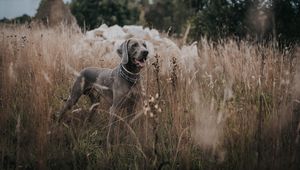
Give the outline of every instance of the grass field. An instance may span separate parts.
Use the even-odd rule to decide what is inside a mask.
[[[104,55],[109,48],[91,47],[88,52],[78,52],[75,45],[85,36],[76,29],[63,26],[53,28],[1,25],[0,30],[0,133],[0,169],[201,169],[232,169],[269,169],[276,170],[300,168],[300,144],[298,123],[300,119],[300,66],[299,62],[300,51],[294,48],[279,49],[276,43],[263,44],[229,39],[213,43],[204,38],[198,41],[198,56],[178,57],[163,49],[157,50],[156,56],[151,58],[142,73],[143,103],[137,113],[144,113],[130,125],[128,122],[133,114],[120,113],[112,135],[114,142],[111,149],[106,149],[106,137],[108,121],[107,107],[100,107],[92,120],[88,121],[90,102],[83,97],[68,115],[68,119],[64,123],[58,124],[52,121],[51,117],[63,104],[63,99],[68,97],[70,87],[74,81],[76,72],[87,66],[107,67],[112,68],[118,64],[119,58],[115,55],[110,58]]]

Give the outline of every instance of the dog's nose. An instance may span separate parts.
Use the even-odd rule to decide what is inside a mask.
[[[147,56],[149,52],[147,50],[143,50],[145,51],[142,51],[142,55],[145,56]]]

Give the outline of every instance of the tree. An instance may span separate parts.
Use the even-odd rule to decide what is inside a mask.
[[[71,13],[69,8],[66,6],[62,0],[42,0],[40,3],[39,7],[35,16],[35,20],[36,19],[43,22],[44,24],[51,25],[55,25],[63,23],[68,24],[72,24],[75,22],[75,18],[74,17]]]
[[[203,5],[198,9],[195,16],[191,17],[192,29],[192,37],[196,39],[204,35],[210,38],[215,39],[233,36],[240,38],[249,38],[259,40],[277,40],[281,43],[298,42],[300,41],[300,4],[299,0],[220,0],[216,1],[208,0],[202,0]]]
[[[208,0],[204,0],[206,1],[201,1],[202,5],[197,10],[195,16],[191,18],[192,28],[192,36],[198,38],[204,35],[214,39],[231,36],[235,36],[239,37],[245,35],[245,24],[244,17],[245,19],[247,5],[246,5],[245,1],[237,0],[230,0],[232,1],[224,0],[214,1]]]
[[[202,6],[202,0],[157,0],[152,4],[143,3],[146,9],[145,19],[148,26],[153,27],[162,31],[167,31],[170,33],[174,33],[178,35],[183,32],[185,27],[189,22],[188,20],[196,13],[195,11]]]
[[[86,26],[87,29],[92,29],[97,27],[104,23],[108,25],[112,25],[117,24],[121,26],[131,24],[136,24],[139,19],[139,13],[140,13],[137,2],[128,0],[73,0],[70,5],[72,12],[76,18],[78,23],[81,27]]]
[[[174,9],[174,5],[172,1],[173,0],[168,0],[164,1],[158,2],[150,6],[148,10],[145,15],[145,19],[147,23],[150,27],[153,27],[160,30],[167,30],[172,27],[174,27],[176,23],[174,21],[172,16],[174,12],[173,9]]]
[[[274,25],[276,32],[276,36],[279,41],[292,42],[299,42],[300,40],[300,4],[299,0],[273,0],[271,8],[274,13]]]

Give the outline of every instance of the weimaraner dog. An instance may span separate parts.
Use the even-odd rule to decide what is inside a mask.
[[[87,95],[90,99],[93,105],[99,101],[99,96],[103,97],[111,103],[109,121],[109,127],[107,137],[107,143],[108,147],[110,146],[109,139],[110,131],[114,117],[117,111],[122,108],[127,108],[128,112],[133,111],[135,104],[139,97],[140,93],[140,89],[138,88],[140,85],[140,71],[145,65],[146,60],[148,56],[148,52],[146,44],[143,40],[135,39],[131,38],[122,43],[117,50],[117,52],[121,58],[121,62],[118,66],[113,69],[89,67],[82,70],[76,80],[71,90],[71,93],[64,106],[55,116],[59,121],[63,118],[65,112],[72,108],[72,106],[76,104],[81,95]]]

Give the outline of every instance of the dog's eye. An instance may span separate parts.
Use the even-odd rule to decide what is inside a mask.
[[[138,43],[135,43],[131,46],[133,47],[137,47],[138,45]]]
[[[147,48],[146,43],[141,44],[146,48],[146,46]]]

